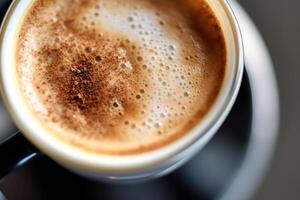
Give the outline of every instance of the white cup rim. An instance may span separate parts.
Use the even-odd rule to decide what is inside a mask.
[[[139,171],[152,169],[161,165],[166,161],[176,156],[179,152],[183,152],[193,144],[201,142],[203,146],[214,134],[226,118],[234,103],[240,87],[243,74],[243,48],[241,35],[237,21],[227,1],[223,0],[219,1],[207,0],[213,9],[219,9],[218,12],[223,27],[227,26],[231,28],[224,28],[227,50],[234,58],[230,58],[232,66],[227,66],[226,71],[225,80],[218,99],[202,122],[195,128],[180,139],[157,150],[141,154],[126,156],[115,156],[93,155],[86,153],[62,143],[58,140],[51,138],[50,134],[40,134],[42,129],[38,124],[34,123],[34,119],[29,117],[30,115],[25,115],[26,111],[19,101],[20,97],[18,91],[12,86],[16,86],[14,70],[9,67],[9,62],[12,50],[7,48],[14,46],[13,34],[17,32],[17,25],[13,21],[22,17],[26,13],[26,9],[30,3],[24,0],[14,0],[5,18],[1,27],[0,40],[0,60],[1,64],[0,71],[0,83],[1,93],[5,103],[14,121],[25,136],[28,139],[43,152],[58,162],[69,167],[93,173],[121,174],[134,173]],[[226,18],[221,20],[220,15]]]

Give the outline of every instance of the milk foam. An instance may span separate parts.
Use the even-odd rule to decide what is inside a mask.
[[[222,85],[225,63],[225,51],[222,45],[215,48],[215,41],[208,41],[202,32],[190,24],[191,18],[180,8],[183,1],[155,0],[78,0],[74,1],[46,0],[37,0],[27,15],[24,23],[20,32],[19,45],[17,52],[17,69],[20,81],[20,87],[24,94],[25,99],[32,109],[34,114],[49,130],[49,134],[54,134],[61,139],[84,150],[100,153],[117,154],[125,154],[138,153],[158,148],[182,136],[199,123],[212,106]],[[203,10],[203,15],[210,15],[215,25],[217,21],[209,10]],[[223,38],[218,26],[215,26],[215,30],[220,31],[217,42],[222,44]],[[198,1],[200,5],[207,5],[202,1]],[[197,24],[198,27],[206,24]]]

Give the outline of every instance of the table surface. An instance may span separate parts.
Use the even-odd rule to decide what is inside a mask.
[[[263,200],[270,199],[274,200],[291,199],[300,199],[300,158],[296,152],[300,152],[300,123],[299,119],[300,109],[299,103],[300,101],[300,94],[299,90],[300,82],[299,73],[300,75],[299,50],[300,41],[299,39],[300,25],[299,21],[300,17],[300,0],[240,0],[239,1],[249,13],[257,25],[265,39],[272,56],[274,63],[278,81],[280,93],[281,107],[281,125],[278,143],[272,164],[263,184],[256,195],[255,200]]]

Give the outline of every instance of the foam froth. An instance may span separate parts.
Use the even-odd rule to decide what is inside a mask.
[[[17,69],[20,80],[20,87],[24,94],[25,99],[32,109],[34,114],[49,130],[49,134],[54,134],[67,143],[95,153],[116,154],[130,154],[143,152],[158,148],[173,141],[186,133],[199,123],[214,103],[222,84],[225,69],[226,57],[224,39],[216,18],[204,0],[91,0],[37,0],[28,13],[20,31],[17,52]]]

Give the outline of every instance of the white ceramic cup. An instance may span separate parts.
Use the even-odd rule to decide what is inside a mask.
[[[42,152],[50,157],[58,163],[73,171],[85,176],[101,180],[121,182],[145,180],[163,175],[174,170],[183,164],[201,149],[213,136],[224,121],[231,109],[238,93],[242,78],[243,70],[243,49],[241,36],[237,21],[233,13],[226,0],[206,0],[214,11],[220,22],[224,33],[227,51],[227,63],[225,77],[219,96],[210,111],[200,123],[191,131],[181,138],[170,144],[150,152],[133,155],[124,156],[106,155],[96,155],[81,151],[72,146],[67,145],[50,134],[45,134],[45,128],[32,117],[29,109],[22,100],[21,94],[17,89],[17,82],[15,56],[16,40],[18,32],[25,15],[34,1],[28,0],[15,0],[12,4],[8,12],[2,25],[0,39],[0,60],[1,64],[0,71],[0,79],[1,93],[5,103],[14,121],[24,136]]]

